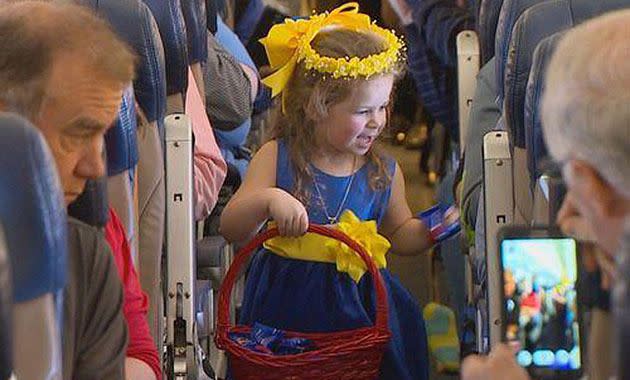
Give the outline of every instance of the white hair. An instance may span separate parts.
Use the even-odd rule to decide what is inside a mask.
[[[630,198],[630,9],[608,13],[571,29],[560,41],[548,67],[541,111],[544,134],[549,151],[556,161],[563,162],[569,159],[578,159],[589,163],[616,191]]]

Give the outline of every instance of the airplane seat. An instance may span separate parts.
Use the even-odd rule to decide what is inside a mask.
[[[524,95],[534,49],[543,38],[605,12],[630,6],[630,0],[605,0],[594,2],[587,0],[550,0],[530,6],[520,15],[513,26],[509,46],[502,50],[507,58],[505,66],[498,64],[497,71],[504,70],[504,75],[496,73],[500,91],[503,83],[503,98],[499,97],[499,105],[503,105],[503,117],[508,139],[501,133],[485,135],[493,143],[486,146],[484,139],[484,153],[491,153],[492,160],[484,160],[484,201],[479,203],[482,209],[484,227],[488,292],[488,320],[484,322],[490,327],[489,342],[492,346],[500,341],[501,332],[501,296],[497,292],[501,287],[497,273],[498,263],[498,256],[496,244],[496,233],[500,225],[516,223],[531,223],[533,214],[533,196],[530,190],[526,156],[525,152],[523,123],[524,115]],[[497,212],[498,204],[509,206],[510,201],[513,207],[504,207],[501,213]],[[508,186],[510,190],[497,192],[495,188]],[[497,27],[497,39],[505,38]],[[493,179],[487,178],[486,169],[494,175]],[[492,165],[501,161],[501,169]],[[498,58],[500,51],[495,46],[495,53]],[[555,198],[560,199],[562,194],[560,190]],[[509,176],[506,171],[505,167],[509,166]],[[502,160],[496,160],[498,154]],[[496,185],[505,182],[505,186]],[[492,288],[495,294],[490,294]],[[504,8],[508,2],[503,3]]]
[[[532,187],[536,181],[543,173],[544,161],[548,159],[548,155],[547,148],[544,141],[540,113],[540,108],[542,97],[544,90],[544,80],[546,69],[557,44],[564,33],[560,32],[552,35],[542,40],[535,49],[526,89],[524,105],[524,126],[525,146],[527,154],[527,163],[530,180]]]
[[[546,224],[553,223],[560,208],[566,190],[559,172],[548,167],[549,158],[544,140],[540,114],[540,104],[544,88],[544,80],[546,68],[556,47],[564,32],[559,32],[542,40],[535,49],[526,89],[524,108],[525,147],[529,174],[530,188],[533,194],[533,224]]]
[[[535,48],[542,39],[559,31],[564,30],[605,12],[630,6],[630,0],[603,0],[595,2],[588,0],[554,0],[535,5],[531,7],[521,15],[514,26],[509,47],[510,54],[506,65],[504,81],[505,98],[504,113],[514,152],[514,173],[520,173],[514,177],[515,190],[515,205],[516,215],[522,216],[525,222],[531,223],[533,215],[533,195],[530,191],[525,148],[524,117],[524,106],[526,87]]]
[[[0,380],[7,380],[13,375],[12,350],[12,301],[13,297],[12,290],[11,269],[2,226],[0,221]]]
[[[533,6],[523,13],[514,26],[509,50],[514,52],[507,61],[505,73],[505,113],[509,130],[513,136],[515,147],[525,148],[524,125],[524,107],[526,87],[535,48],[541,40],[555,33],[569,28],[589,19],[610,11],[630,7],[630,0],[603,0],[594,2],[587,0],[552,0]]]
[[[208,55],[207,38],[207,28],[206,5],[205,0],[188,0],[182,2],[182,12],[185,22],[187,35],[188,57],[191,67],[192,72],[202,99],[205,101],[205,86],[202,66],[207,60]]]
[[[189,61],[187,36],[186,27],[181,5],[180,0],[172,0],[168,1],[158,0],[143,0],[145,4],[149,7],[157,24],[163,47],[165,62],[167,105],[166,114],[183,113],[184,109],[184,99],[186,91],[188,87],[188,73]]]
[[[107,188],[110,204],[120,218],[124,228],[134,263],[138,264],[137,233],[137,208],[134,197],[135,186],[133,178],[136,166],[139,160],[138,150],[136,110],[133,88],[131,85],[124,90],[118,113],[118,117],[113,127],[108,130],[105,136],[105,146],[107,154],[107,166],[108,184]]]
[[[62,372],[61,343],[63,320],[63,291],[66,281],[67,259],[67,228],[65,206],[53,159],[42,135],[25,120],[9,113],[2,113],[0,117],[0,148],[3,153],[0,157],[0,172],[3,180],[0,185],[0,218],[3,224],[5,241],[12,271],[13,299],[11,331],[12,335],[13,366],[16,377],[22,379],[60,379]]]
[[[505,88],[506,84],[505,75],[507,60],[516,53],[510,49],[510,41],[512,36],[514,25],[522,13],[530,7],[545,0],[505,0],[502,7],[497,29],[497,35],[495,48],[496,53],[499,58],[496,62],[496,71],[498,87],[498,104],[503,109],[502,113],[506,125],[511,121],[506,118],[505,112]],[[515,148],[512,152],[513,156],[514,188],[514,199],[515,211],[514,215],[516,223],[527,223],[531,218],[531,214],[532,202],[531,195],[524,183],[525,179],[520,173],[523,173],[525,164],[523,152]],[[510,148],[514,148],[513,141],[513,137],[510,133],[509,137],[510,143]]]
[[[496,29],[495,47],[495,55],[497,56],[495,74],[497,79],[498,101],[498,105],[502,107],[503,105],[505,91],[504,86],[505,70],[509,55],[514,53],[509,49],[509,45],[514,25],[522,13],[530,7],[545,0],[504,0],[500,11]]]
[[[481,66],[485,65],[495,54],[495,40],[496,32],[500,11],[504,0],[481,0],[479,8],[477,27],[480,38],[481,60]]]
[[[159,349],[162,343],[163,321],[163,302],[160,278],[165,216],[164,171],[164,121],[167,105],[167,92],[164,49],[157,23],[150,8],[142,0],[83,0],[110,23],[115,31],[133,50],[137,56],[136,73],[133,85],[134,94],[137,102],[137,113],[141,115],[136,128],[139,160],[134,175],[134,203],[136,204],[137,258],[136,264],[141,285],[149,298],[149,308],[148,317],[150,330]]]
[[[184,15],[184,10],[180,1],[144,0],[151,10],[157,22],[164,47],[166,67],[167,97],[167,116],[165,120],[165,198],[166,216],[165,231],[166,253],[162,274],[164,278],[165,333],[166,341],[165,371],[167,378],[196,378],[206,371],[206,366],[202,366],[203,354],[199,349],[197,337],[199,326],[195,323],[196,277],[196,257],[194,251],[194,221],[193,210],[195,193],[192,185],[194,181],[193,156],[194,138],[192,131],[191,116],[199,116],[194,110],[186,110],[187,100],[201,100],[190,97],[193,91],[197,91],[203,100],[205,98],[196,83],[189,82],[196,81],[190,63],[188,48],[188,37]]]

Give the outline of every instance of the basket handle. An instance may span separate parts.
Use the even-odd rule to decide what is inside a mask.
[[[373,280],[376,292],[376,320],[375,327],[382,331],[388,331],[388,309],[386,292],[383,280],[372,258],[361,245],[344,233],[325,226],[313,224],[309,224],[307,231],[316,234],[336,239],[344,243],[359,255],[366,264],[369,272]],[[237,254],[226,275],[219,292],[217,326],[219,330],[229,328],[230,314],[230,296],[240,270],[254,252],[260,246],[267,240],[279,235],[278,229],[274,227],[256,235],[248,244],[240,249]]]

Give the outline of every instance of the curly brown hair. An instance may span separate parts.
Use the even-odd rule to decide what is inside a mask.
[[[365,78],[342,78],[336,79],[313,70],[308,70],[300,62],[285,89],[283,110],[272,134],[273,139],[283,138],[289,149],[290,159],[295,171],[294,195],[304,203],[308,203],[310,196],[308,189],[313,180],[313,174],[309,164],[315,148],[315,124],[328,114],[330,107],[345,100]],[[382,37],[367,31],[358,31],[342,28],[332,28],[318,33],[310,44],[320,55],[336,58],[347,57],[357,57],[362,58],[383,52],[387,47]],[[375,147],[371,147],[366,155],[370,164],[369,183],[372,189],[381,190],[387,187],[391,181],[391,175],[387,170],[383,154]],[[402,58],[388,73],[398,78],[403,71]],[[390,110],[388,106],[387,119],[389,121]]]

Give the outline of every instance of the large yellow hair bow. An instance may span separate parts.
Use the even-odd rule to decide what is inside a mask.
[[[371,23],[369,16],[358,12],[358,5],[355,1],[343,5],[330,12],[312,16],[308,19],[302,19],[298,20],[286,19],[284,23],[273,26],[266,37],[259,41],[264,45],[272,69],[274,73],[263,79],[263,83],[272,88],[272,98],[284,90],[298,62],[305,59],[307,67],[331,74],[336,78],[343,76],[355,77],[361,75],[366,77],[383,71],[398,59],[402,43],[392,32],[378,27]],[[312,48],[310,44],[317,33],[323,28],[332,25],[336,25],[355,30],[368,30],[376,33],[385,38],[389,48],[382,53],[361,59],[357,58],[342,58],[320,57]]]

